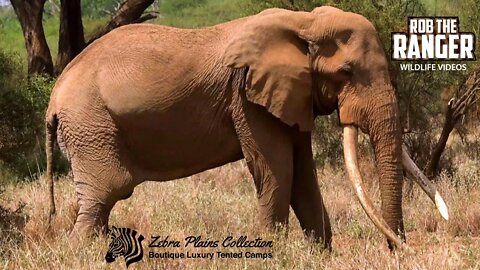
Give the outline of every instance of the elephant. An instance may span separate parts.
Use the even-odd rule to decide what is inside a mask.
[[[72,233],[81,235],[108,230],[109,214],[117,201],[129,198],[137,185],[145,181],[167,181],[184,177],[245,158],[255,185],[261,223],[265,228],[275,231],[279,225],[287,225],[291,205],[304,233],[326,248],[331,249],[332,231],[328,214],[319,188],[312,151],[311,134],[316,117],[337,111],[344,130],[344,155],[348,174],[360,203],[371,220],[387,238],[390,248],[406,247],[402,209],[403,168],[410,172],[437,205],[444,217],[448,217],[446,205],[436,189],[411,160],[402,145],[402,137],[398,103],[389,75],[387,59],[375,27],[363,16],[323,5],[310,12],[293,11],[275,8],[265,10],[255,15],[200,29],[183,29],[151,24],[137,24],[119,27],[92,43],[69,64],[58,79],[52,92],[46,115],[47,174],[50,205],[50,219],[55,213],[53,190],[52,154],[55,141],[70,162],[79,208]],[[382,202],[380,215],[365,192],[356,154],[358,129],[369,135],[376,156]]]

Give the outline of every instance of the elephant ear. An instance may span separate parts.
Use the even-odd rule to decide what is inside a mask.
[[[238,31],[226,47],[223,57],[223,63],[229,67],[236,68],[248,67],[249,71],[246,80],[246,96],[249,101],[263,106],[271,113],[290,126],[298,125],[300,131],[310,131],[313,127],[312,77],[309,64],[308,43],[302,36],[306,28],[310,27],[314,19],[311,14],[303,12],[295,12],[284,10],[276,9],[265,11],[249,19]]]

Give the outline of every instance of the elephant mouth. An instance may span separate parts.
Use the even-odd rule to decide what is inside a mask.
[[[343,129],[344,140],[343,142],[345,163],[349,179],[352,185],[356,195],[362,207],[367,215],[379,230],[391,241],[398,247],[404,248],[406,250],[411,250],[396,234],[388,225],[387,223],[381,215],[379,215],[369,197],[366,193],[363,183],[363,179],[359,170],[357,154],[358,134],[358,128],[352,125],[345,125]],[[402,149],[402,161],[403,167],[407,172],[431,199],[437,207],[442,217],[447,220],[449,219],[448,209],[442,197],[433,184],[421,171],[411,159],[403,146]]]

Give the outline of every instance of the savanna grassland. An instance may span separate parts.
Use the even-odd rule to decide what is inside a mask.
[[[385,238],[365,215],[350,186],[342,161],[341,130],[335,115],[317,118],[313,141],[318,179],[333,228],[333,252],[327,252],[304,237],[295,215],[291,211],[289,228],[275,234],[261,230],[253,180],[242,160],[183,179],[169,182],[147,182],[138,186],[131,198],[117,203],[110,217],[110,226],[133,228],[145,236],[143,261],[130,265],[129,269],[418,269],[480,269],[480,134],[478,130],[480,107],[478,103],[457,124],[449,139],[440,163],[440,174],[434,179],[449,208],[451,218],[447,221],[442,219],[433,204],[417,185],[406,179],[404,186],[404,220],[408,243],[417,253],[389,252]],[[11,8],[0,8],[0,269],[126,269],[123,257],[108,265],[104,259],[110,240],[106,235],[82,240],[69,237],[78,209],[73,181],[68,172],[69,166],[57,151],[55,156],[56,166],[55,198],[58,212],[48,230],[48,194],[44,174],[44,113],[55,78],[27,77],[26,51],[20,25]],[[390,48],[391,31],[404,31],[407,16],[460,16],[462,30],[476,33],[478,50],[480,4],[475,0],[379,0],[298,0],[294,1],[276,0],[161,0],[149,9],[159,12],[159,16],[150,23],[189,28],[203,27],[254,13],[269,7],[280,7],[298,10],[308,10],[325,3],[365,15],[373,22],[386,49]],[[421,168],[425,168],[431,151],[441,133],[446,104],[467,74],[479,66],[479,61],[471,61],[467,72],[398,73],[396,87],[403,125],[409,127],[404,140],[412,156]],[[147,247],[153,235],[181,240],[191,235],[218,241],[229,235],[236,237],[245,235],[252,239],[259,237],[273,241],[272,248],[156,248]],[[239,252],[272,253],[272,259],[148,259],[149,251],[192,252]],[[83,22],[86,39],[106,22],[120,0],[82,0]],[[373,201],[380,207],[380,195],[374,159],[365,136],[361,146],[360,166]],[[45,35],[54,61],[58,50],[59,13],[55,11],[58,0],[48,0],[45,9],[43,23]]]
[[[447,202],[450,212],[450,221],[443,221],[426,195],[415,185],[405,184],[404,216],[408,242],[417,254],[402,253],[390,254],[385,239],[368,219],[359,205],[346,178],[343,168],[318,168],[318,177],[334,231],[333,252],[327,253],[304,238],[297,220],[292,212],[287,236],[282,232],[275,235],[266,233],[260,229],[254,186],[244,162],[237,162],[180,180],[162,183],[150,182],[138,186],[130,199],[118,203],[113,210],[109,225],[134,228],[144,235],[145,256],[142,261],[131,265],[129,269],[480,269],[480,189],[478,185],[478,170],[473,170],[477,165],[468,160],[464,160],[463,170],[453,177],[442,175],[439,187]],[[104,257],[111,239],[103,237],[79,241],[70,239],[68,234],[73,226],[77,206],[72,181],[69,177],[62,177],[55,186],[58,211],[51,231],[47,231],[47,211],[48,207],[46,186],[43,181],[7,186],[0,200],[3,223],[0,268],[11,269],[120,269],[125,264],[121,257],[111,264],[106,264]],[[253,248],[244,250],[237,248],[146,248],[152,234],[182,240],[189,235],[198,235],[210,239],[222,239],[227,235],[258,237],[273,241],[273,248]],[[232,251],[271,252],[273,259],[148,259],[148,252],[152,250],[178,252]],[[379,192],[372,157],[367,157],[360,163],[368,185],[369,194],[379,203]]]

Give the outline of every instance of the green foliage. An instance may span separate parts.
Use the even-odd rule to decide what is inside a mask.
[[[0,49],[8,53],[20,55],[21,62],[24,66],[24,70],[26,71],[27,52],[26,53],[25,43],[20,24],[13,10],[14,9],[4,9],[4,11],[0,17]],[[43,22],[45,36],[53,57],[56,55],[58,48],[58,36],[59,28],[58,17],[45,16]]]
[[[166,14],[175,15],[182,15],[184,10],[189,8],[193,8],[201,6],[205,6],[206,0],[188,0],[172,1],[168,1],[168,0],[162,2],[162,11],[166,13]]]
[[[48,103],[50,93],[54,82],[50,79],[40,77],[26,78],[21,61],[18,56],[6,53],[0,49],[0,109],[0,152],[0,164],[4,168],[16,173],[19,178],[30,177],[35,177],[37,173],[43,170],[45,162],[43,145],[44,139],[44,116]]]
[[[97,19],[98,18],[102,18],[106,16],[108,17],[115,12],[115,10],[119,7],[123,0],[82,0],[81,3],[82,13],[84,17],[88,17]],[[60,12],[60,0],[47,0],[45,4],[44,9],[45,15],[50,16],[57,17],[58,19]]]
[[[265,9],[270,8],[282,8],[299,11],[310,11],[317,7],[324,5],[328,1],[324,0],[302,0],[298,1],[288,0],[269,0],[265,1],[257,0],[248,0],[246,3],[247,10],[252,14],[257,13]]]
[[[18,60],[11,57],[0,51],[0,76],[3,76],[0,80],[0,106],[2,109],[0,113],[1,129],[0,134],[0,159],[7,163],[12,163],[16,158],[16,152],[25,150],[32,146],[31,133],[29,128],[32,124],[32,119],[30,116],[34,115],[34,109],[32,104],[23,96],[21,88],[25,87],[20,65],[16,64]]]
[[[26,53],[25,43],[20,24],[13,10],[11,9],[0,8],[0,35],[0,49],[7,53],[19,55],[19,58],[25,72],[26,72],[27,52]],[[58,47],[59,25],[59,14],[53,12],[47,13],[44,14],[43,24],[45,36],[53,58],[54,63],[57,55]],[[105,16],[101,17],[93,17],[85,11],[83,13],[83,18],[84,32],[87,39],[99,28],[105,25],[109,18]]]
[[[82,0],[81,2],[82,8],[82,12],[84,17],[89,16],[87,17],[96,18],[101,18],[106,16],[110,16],[120,5],[123,1],[119,0]]]
[[[160,24],[185,28],[195,28],[209,26],[234,19],[243,16],[248,15],[242,7],[244,1],[240,0],[232,0],[228,1],[222,0],[202,0],[198,1],[192,0],[165,0],[161,2],[159,10],[160,14],[160,18],[154,21],[155,22]]]
[[[460,6],[460,23],[461,31],[467,32],[471,32],[475,33],[476,39],[476,51],[477,61],[469,63],[472,68],[479,65],[480,49],[480,5],[477,0],[462,0]]]
[[[323,167],[326,165],[330,165],[335,168],[336,167],[343,164],[342,147],[342,132],[337,115],[333,113],[333,115],[325,117],[318,117],[315,121],[315,128],[313,133],[312,138],[314,153],[314,160],[318,166]]]

